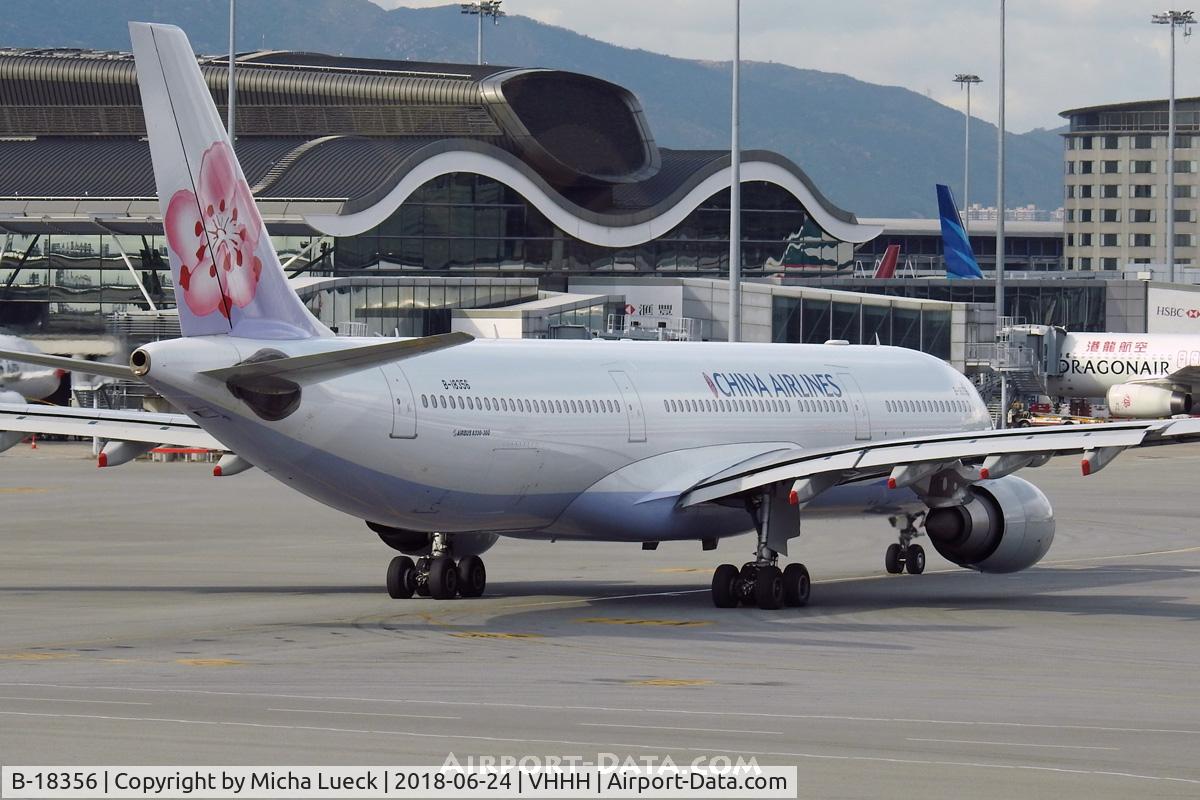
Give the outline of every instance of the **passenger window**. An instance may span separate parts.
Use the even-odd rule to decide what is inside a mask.
[[[445,397],[443,396],[439,396],[440,403],[440,407],[444,409],[446,406]]]
[[[475,405],[474,398],[470,397],[467,397],[466,400],[467,405],[470,410],[475,410]],[[482,410],[482,404],[480,404],[480,410]]]
[[[421,397],[422,407],[428,408],[427,398],[425,394],[422,394]]]

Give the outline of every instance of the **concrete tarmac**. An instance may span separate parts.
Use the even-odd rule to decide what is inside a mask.
[[[256,471],[214,480],[207,465],[138,463],[98,471],[83,445],[45,444],[0,455],[0,764],[435,765],[482,755],[672,758],[679,765],[720,755],[799,766],[801,797],[1041,798],[1200,797],[1200,536],[1195,525],[1200,444],[1127,452],[1097,476],[1081,479],[1075,458],[1021,473],[1046,490],[1058,512],[1058,537],[1045,563],[1015,576],[984,576],[954,568],[931,551],[925,576],[888,576],[882,569],[883,549],[894,537],[884,520],[810,524],[794,551],[814,575],[813,604],[801,610],[713,609],[707,588],[714,565],[748,558],[750,539],[727,540],[713,553],[691,543],[666,543],[653,553],[628,544],[538,543],[504,539],[486,555],[489,594],[480,600],[389,600],[382,586],[390,551],[360,522],[315,504]]]

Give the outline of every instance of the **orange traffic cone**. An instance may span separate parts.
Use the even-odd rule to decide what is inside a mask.
[[[38,449],[37,446],[36,434],[34,434],[31,438],[31,449],[35,450]]]

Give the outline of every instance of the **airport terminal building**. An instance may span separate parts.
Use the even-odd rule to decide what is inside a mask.
[[[638,99],[624,88],[590,76],[554,70],[369,60],[290,52],[254,52],[237,58],[237,152],[288,273],[327,278],[305,298],[317,312],[337,306],[332,294],[370,276],[388,287],[342,321],[370,332],[409,335],[439,332],[451,310],[535,300],[541,290],[565,291],[572,276],[723,277],[728,268],[730,162],[727,152],[659,148]],[[145,323],[130,316],[171,306],[173,298],[132,56],[112,52],[0,50],[0,198],[0,326],[19,333],[96,335]],[[876,237],[880,229],[831,204],[798,166],[772,152],[751,150],[742,156],[743,262],[746,277],[848,270],[853,264],[855,245]],[[227,58],[199,59],[218,108],[226,106]]]

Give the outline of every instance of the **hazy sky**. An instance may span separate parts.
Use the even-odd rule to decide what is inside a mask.
[[[950,81],[956,72],[974,72],[985,80],[972,93],[972,112],[995,123],[997,115],[996,81],[999,49],[999,0],[838,0],[742,0],[742,57],[842,73],[873,83],[901,85],[959,109],[965,104],[958,86]],[[1167,96],[1169,74],[1169,26],[1151,25],[1150,14],[1171,8],[1162,0],[1008,0],[1007,129],[1018,132],[1064,124],[1057,112],[1071,107]],[[607,42],[693,59],[728,60],[732,55],[733,0],[504,0],[504,10],[567,28]],[[1194,40],[1177,37],[1177,94],[1181,96],[1200,94],[1200,35]],[[446,5],[445,0],[373,0],[384,7]]]

